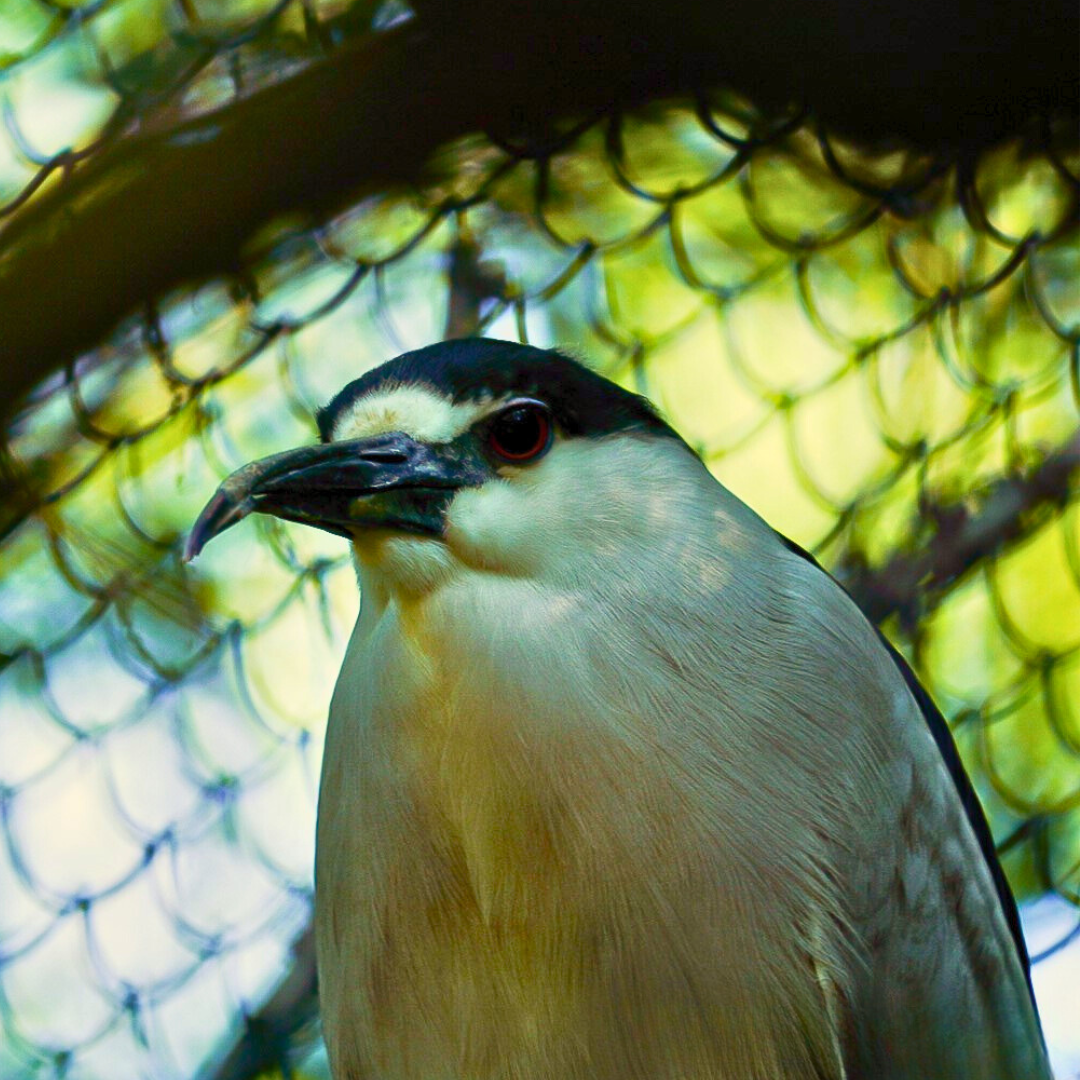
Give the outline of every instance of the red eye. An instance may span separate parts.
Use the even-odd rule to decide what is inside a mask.
[[[497,415],[488,428],[488,439],[491,449],[500,457],[507,461],[518,463],[530,461],[542,456],[550,447],[552,440],[552,426],[549,412],[546,407],[538,403],[527,402],[512,405]]]

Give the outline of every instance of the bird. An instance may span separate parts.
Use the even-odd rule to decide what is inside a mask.
[[[563,352],[477,337],[437,343],[390,359],[346,385],[316,416],[321,441],[248,464],[226,479],[190,531],[185,558],[253,511],[304,523],[350,540],[362,601],[330,705],[317,817],[314,916],[323,1029],[334,1080],[1050,1080],[1017,908],[945,721],[906,663],[825,569],[727,490],[653,405]]]

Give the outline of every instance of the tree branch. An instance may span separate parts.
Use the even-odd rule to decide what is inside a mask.
[[[1063,505],[1072,493],[1080,463],[1080,432],[1027,474],[1002,478],[988,488],[975,511],[963,504],[925,506],[921,516],[937,526],[931,540],[917,552],[896,554],[877,571],[846,561],[834,573],[869,619],[876,624],[897,613],[906,628],[916,626],[927,598],[941,591],[972,567],[1001,550],[1005,544],[1023,535],[1033,514],[1044,505]]]
[[[503,265],[483,260],[481,248],[473,236],[466,234],[458,237],[450,251],[448,311],[443,337],[447,340],[475,335],[481,322],[485,302],[499,300],[506,290],[506,280]]]
[[[313,925],[309,925],[292,945],[293,965],[272,996],[256,1014],[247,1018],[243,1034],[220,1065],[206,1076],[205,1080],[246,1080],[277,1069],[285,1076],[291,1075],[291,1053],[296,1035],[317,1017],[318,1002]]]

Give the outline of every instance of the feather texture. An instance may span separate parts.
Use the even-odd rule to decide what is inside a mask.
[[[364,602],[332,703],[319,808],[316,925],[324,1025],[336,1080],[968,1080],[1050,1076],[1025,978],[976,837],[910,690],[871,627],[834,582],[787,547],[680,443],[623,432],[596,439],[562,439],[542,462],[456,495],[444,540],[370,532],[355,541]]]

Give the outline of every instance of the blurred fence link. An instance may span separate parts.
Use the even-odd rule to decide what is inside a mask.
[[[481,133],[442,149],[416,187],[369,195],[335,216],[270,222],[234,271],[165,294],[39,386],[7,429],[5,454],[36,497],[10,521],[0,544],[0,1077],[250,1076],[303,1059],[317,1035],[309,938],[314,805],[326,707],[358,600],[345,544],[323,534],[261,518],[223,535],[192,568],[179,563],[182,536],[222,476],[250,459],[315,437],[311,412],[347,381],[403,349],[474,332],[569,348],[611,377],[652,397],[724,482],[780,529],[815,552],[910,657],[951,721],[1021,899],[1052,891],[1080,905],[1080,324],[1077,150],[1049,122],[973,158],[856,148],[828,135],[808,114],[765,117],[731,94],[584,117],[538,145]],[[23,45],[6,49],[0,213],[10,217],[153,109],[201,109],[242,91],[245,65],[280,78],[293,57],[408,15],[392,5],[251,4],[242,27],[211,18],[236,9],[192,0],[176,5],[25,4]],[[83,132],[53,132],[19,82],[50,62],[64,73],[46,84],[84,103]]]

